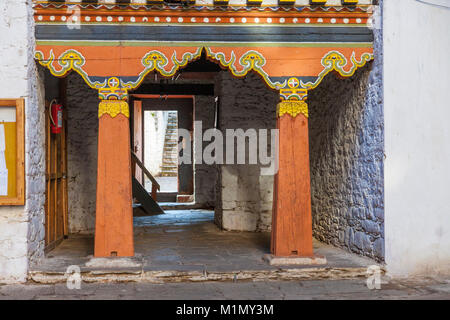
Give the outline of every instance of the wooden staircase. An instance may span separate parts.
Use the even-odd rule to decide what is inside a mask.
[[[145,167],[134,152],[131,152],[132,160],[132,170],[133,174],[132,181],[132,189],[133,197],[138,201],[139,205],[133,206],[139,208],[147,214],[145,215],[155,215],[164,214],[164,212],[158,204],[157,201],[157,191],[160,190],[160,186],[153,176],[151,174]],[[138,165],[146,177],[147,176],[149,178],[152,184],[151,196],[144,187],[135,176],[136,170],[136,165]]]

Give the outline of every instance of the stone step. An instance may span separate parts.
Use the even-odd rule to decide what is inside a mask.
[[[168,173],[174,173],[178,172],[178,171],[177,167],[172,167],[174,168],[162,170],[161,173],[161,174]]]
[[[332,265],[325,268],[321,265],[317,265],[306,268],[287,266],[280,266],[276,268],[268,266],[253,270],[236,270],[234,264],[223,271],[223,267],[216,272],[214,264],[205,273],[205,268],[202,264],[194,265],[192,270],[187,271],[180,265],[163,266],[149,270],[142,265],[137,266],[125,264],[129,261],[122,258],[118,258],[117,266],[113,266],[110,259],[107,265],[104,261],[102,268],[87,267],[83,266],[83,282],[95,284],[101,284],[109,281],[117,283],[155,283],[159,285],[163,283],[171,284],[175,283],[186,284],[206,282],[211,281],[229,283],[236,280],[236,274],[239,273],[239,281],[268,281],[283,281],[287,283],[304,279],[321,281],[330,280],[337,280],[348,281],[352,279],[359,281],[367,277],[367,267],[353,266],[337,267]],[[66,265],[60,262],[57,267],[48,263],[39,267],[35,267],[28,272],[29,279],[35,283],[48,285],[62,283],[67,283],[67,276]],[[164,209],[189,209],[186,205],[181,203],[174,206],[160,205]],[[381,267],[381,275],[385,274],[385,268]],[[138,264],[143,260],[134,259]]]
[[[177,167],[178,165],[178,161],[174,161],[172,162],[166,161],[168,162],[163,162],[162,164],[162,168],[168,168]]]
[[[175,173],[161,173],[161,175],[159,176],[166,177],[176,177],[177,175],[176,171]]]

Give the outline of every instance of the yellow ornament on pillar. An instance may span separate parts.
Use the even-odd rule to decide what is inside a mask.
[[[306,102],[301,100],[288,100],[280,102],[277,106],[277,113],[278,117],[282,117],[284,114],[288,114],[292,117],[296,117],[299,114],[303,114],[307,119],[308,117],[308,106]]]
[[[127,102],[126,101],[118,100],[102,100],[99,105],[98,116],[99,118],[106,114],[110,115],[113,118],[117,116],[118,114],[122,114],[128,118],[129,118],[129,107]]]

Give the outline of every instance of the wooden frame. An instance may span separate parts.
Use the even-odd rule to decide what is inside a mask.
[[[0,196],[0,205],[25,205],[25,132],[24,99],[22,98],[20,99],[0,99],[0,107],[16,107],[16,196]]]
[[[69,233],[68,224],[68,189],[67,172],[68,168],[67,163],[67,125],[68,121],[67,114],[67,100],[66,96],[67,78],[60,78],[57,85],[59,94],[58,95],[56,101],[62,105],[63,119],[61,132],[56,134],[51,132],[51,122],[50,115],[51,109],[49,101],[45,100],[45,174],[46,180],[45,223],[45,253],[49,252],[59,245]]]
[[[143,115],[145,111],[168,111],[172,110],[181,111],[176,107],[171,107],[166,105],[165,107],[157,103],[169,104],[169,106],[173,101],[175,105],[178,103],[187,103],[188,101],[192,108],[192,113],[189,118],[191,122],[188,129],[194,135],[195,109],[195,95],[166,95],[144,94],[132,94],[131,97],[135,98],[142,99],[142,105]],[[177,176],[178,180],[177,195],[194,195],[194,163],[190,164],[191,165],[185,164],[178,165],[178,172]],[[189,172],[193,174],[189,176],[189,179],[184,177],[186,176],[180,173],[182,169],[185,173],[188,169],[189,166]],[[191,156],[194,157],[194,150],[191,149]],[[145,149],[145,138],[143,140],[144,151]],[[142,162],[145,163],[145,156],[144,154]],[[145,124],[142,129],[145,133]],[[180,176],[184,176],[183,177],[180,183]],[[159,192],[163,194],[167,192]],[[193,148],[192,144],[190,148]]]

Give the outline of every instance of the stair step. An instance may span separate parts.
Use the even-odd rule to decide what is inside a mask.
[[[169,112],[168,114],[166,130],[164,138],[163,155],[161,167],[160,166],[161,171],[160,176],[169,177],[176,177],[178,173],[178,158],[179,154],[178,149],[179,140],[178,133],[178,112]]]

